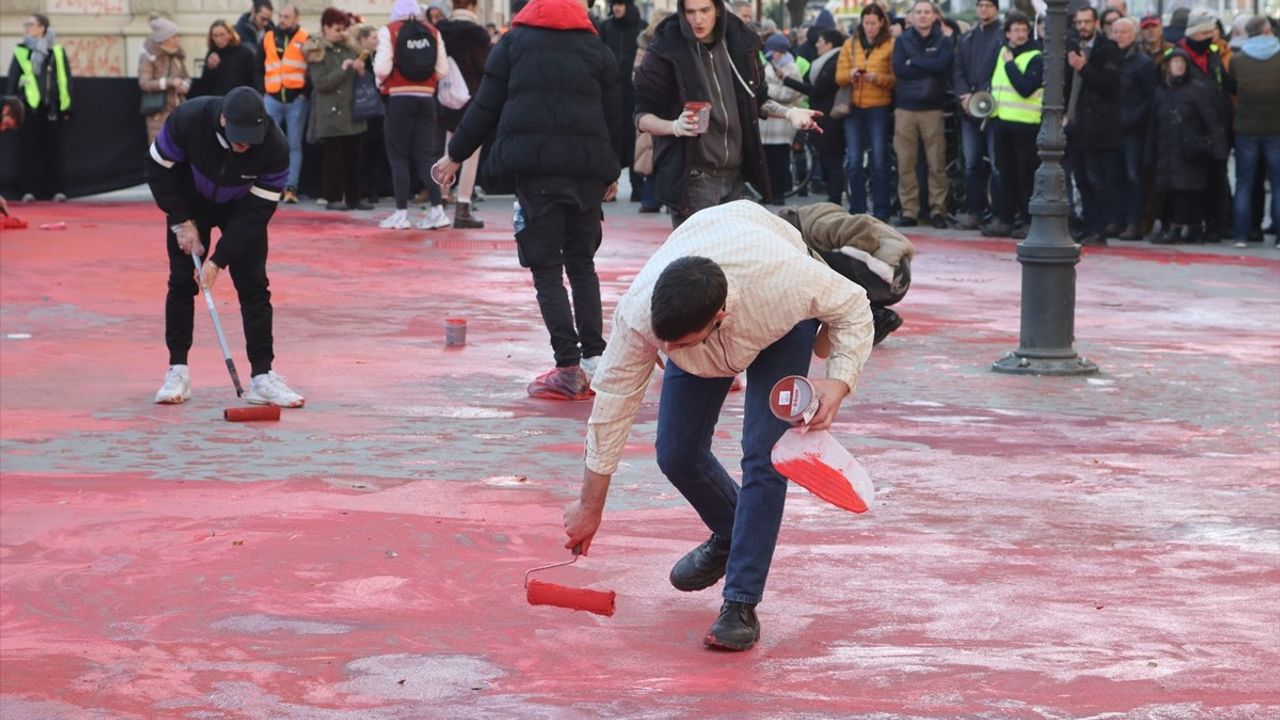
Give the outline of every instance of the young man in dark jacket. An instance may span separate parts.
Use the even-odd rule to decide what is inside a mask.
[[[659,23],[634,80],[636,96],[635,120],[637,129],[654,137],[654,175],[658,199],[670,207],[675,228],[696,211],[741,198],[744,182],[750,182],[764,197],[771,197],[759,124],[761,116],[787,118],[798,131],[817,128],[813,111],[787,107],[768,99],[761,58],[761,38],[726,9],[723,0],[680,0],[677,13]],[[708,127],[699,126],[698,113],[684,107],[689,102],[710,103]]]
[[[1119,176],[1122,147],[1121,116],[1121,53],[1118,47],[1098,31],[1098,13],[1093,7],[1083,7],[1074,15],[1074,24],[1080,38],[1078,44],[1069,48],[1066,84],[1066,130],[1070,163],[1083,207],[1081,215],[1084,225],[1083,245],[1105,246],[1109,231],[1119,232],[1119,227],[1113,227],[1118,189],[1113,185]]]
[[[515,233],[520,263],[531,270],[542,315],[550,335],[556,366],[528,386],[530,397],[583,401],[592,397],[589,374],[605,349],[600,292],[593,259],[602,237],[601,200],[614,197],[620,166],[617,152],[626,129],[621,113],[617,62],[598,36],[580,0],[533,0],[512,19],[512,28],[490,53],[482,82],[444,155],[431,170],[446,187],[460,166],[458,158],[467,158],[496,130],[485,168],[490,175],[510,175],[516,178],[517,207]],[[572,307],[562,282],[566,271],[573,294]]]
[[[933,4],[928,0],[917,0],[911,9],[908,26],[896,40],[893,55],[893,69],[896,80],[895,90],[894,147],[898,162],[898,189],[902,212],[897,224],[901,226],[916,226],[920,218],[920,196],[916,171],[919,143],[924,142],[928,172],[929,208],[935,228],[947,228],[946,210],[948,193],[945,165],[944,109],[947,85],[952,76],[953,42],[944,35]]]
[[[995,152],[995,134],[993,125],[968,115],[967,102],[972,93],[991,90],[992,71],[1004,40],[1004,34],[996,0],[979,0],[976,5],[976,22],[969,31],[962,36],[956,46],[952,76],[952,88],[959,101],[962,149],[965,167],[966,216],[961,218],[958,227],[967,230],[978,229],[988,205],[988,169],[991,176],[990,196],[993,215],[999,216],[1000,181]]]
[[[273,315],[266,266],[268,251],[267,226],[275,211],[288,178],[289,149],[283,132],[266,114],[261,96],[251,88],[240,86],[223,97],[204,97],[186,102],[172,112],[150,149],[146,175],[155,201],[166,216],[169,274],[165,316],[165,336],[171,364],[155,402],[180,405],[191,397],[187,356],[192,343],[195,295],[198,291],[190,255],[201,256],[212,244],[212,228],[222,231],[216,248],[202,264],[200,285],[212,289],[220,270],[228,267],[238,294],[252,382],[244,397],[251,403],[301,408],[305,401],[273,371]]]
[[[235,24],[235,29],[242,45],[251,49],[255,56],[260,57],[262,52],[262,40],[266,33],[274,28],[272,20],[274,13],[274,9],[271,0],[253,0],[251,10],[242,14]]]

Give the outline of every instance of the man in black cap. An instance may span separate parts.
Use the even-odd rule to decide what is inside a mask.
[[[266,114],[261,96],[249,87],[237,87],[224,97],[204,97],[186,102],[173,111],[151,147],[146,176],[157,205],[166,213],[169,271],[165,335],[171,363],[155,402],[180,405],[191,397],[187,357],[192,341],[195,296],[199,291],[190,256],[194,252],[199,258],[211,244],[211,230],[216,227],[222,232],[218,243],[199,273],[201,286],[212,288],[222,268],[229,268],[239,299],[252,381],[244,397],[251,403],[301,408],[305,401],[273,371],[272,310],[266,264],[268,249],[267,225],[275,211],[288,178],[289,148],[283,132]]]

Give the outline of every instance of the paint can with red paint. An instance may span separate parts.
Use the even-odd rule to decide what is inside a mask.
[[[698,122],[697,134],[701,135],[709,130],[710,121],[711,103],[703,101],[691,101],[684,104],[684,110],[688,112],[692,112],[697,114],[697,124]]]
[[[447,318],[445,321],[445,345],[448,347],[459,347],[466,345],[466,332],[467,326],[465,318]]]
[[[776,383],[770,391],[769,406],[774,415],[780,419],[794,425],[803,425],[808,423],[817,412],[819,405],[818,395],[812,383],[805,376],[791,375],[783,378]]]

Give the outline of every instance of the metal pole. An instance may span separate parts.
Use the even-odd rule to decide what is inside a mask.
[[[1020,347],[992,365],[995,372],[1043,375],[1079,375],[1097,373],[1097,366],[1078,356],[1073,348],[1076,266],[1080,258],[1080,249],[1070,238],[1067,221],[1066,178],[1062,163],[1066,142],[1062,124],[1066,65],[1065,56],[1067,32],[1066,0],[1047,0],[1044,59],[1045,87],[1042,121],[1038,137],[1040,164],[1030,205],[1032,222],[1027,238],[1017,245],[1016,256],[1022,267]]]

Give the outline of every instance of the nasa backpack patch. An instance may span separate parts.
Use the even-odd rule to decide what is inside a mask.
[[[425,81],[434,75],[437,57],[437,44],[431,31],[423,22],[409,18],[401,27],[398,34],[394,52],[393,67],[406,79],[417,82]]]

